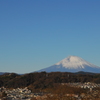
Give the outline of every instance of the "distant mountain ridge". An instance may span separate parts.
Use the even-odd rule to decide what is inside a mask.
[[[97,66],[88,62],[81,58],[76,56],[70,56],[68,57],[53,65],[49,67],[39,70],[39,72],[43,71],[50,72],[77,72],[81,71],[88,72],[96,73],[100,73],[100,67]]]
[[[0,75],[2,75],[6,73],[7,72],[0,72]]]

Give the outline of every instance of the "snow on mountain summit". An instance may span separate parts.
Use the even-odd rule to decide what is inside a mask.
[[[50,72],[75,72],[82,71],[87,72],[100,73],[100,67],[97,66],[88,62],[81,58],[76,56],[70,56],[68,57],[53,65],[49,67],[39,70],[39,72],[43,71]]]
[[[75,56],[70,56],[57,63],[54,65],[60,65],[61,63],[62,67],[63,67],[71,69],[74,68],[74,69],[81,68],[85,68],[86,64],[87,66],[96,67],[96,68],[98,67],[86,61],[79,57]],[[85,65],[85,66],[84,67],[84,65]]]

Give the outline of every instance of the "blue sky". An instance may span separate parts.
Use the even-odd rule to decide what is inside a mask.
[[[23,73],[27,73],[35,71],[50,66],[71,55],[79,56],[80,57],[98,66],[100,66],[100,1],[98,0],[0,0],[0,72],[10,72]]]

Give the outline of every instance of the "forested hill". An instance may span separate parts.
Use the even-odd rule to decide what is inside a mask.
[[[54,86],[54,84],[59,83],[77,82],[91,82],[100,83],[100,74],[84,73],[85,72],[80,73],[82,72],[76,74],[76,73],[60,72],[53,72],[49,73],[43,72],[34,72],[36,73],[31,73],[23,75],[20,75],[13,73],[8,74],[0,75],[0,87],[5,86],[3,87],[12,88],[25,87],[29,87],[33,89],[41,89],[50,88]]]

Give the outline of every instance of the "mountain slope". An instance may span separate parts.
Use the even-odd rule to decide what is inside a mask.
[[[0,72],[0,75],[2,75],[6,73],[7,72]]]
[[[55,71],[64,72],[75,72],[82,71],[87,72],[100,73],[100,67],[99,67],[88,62],[79,57],[75,56],[70,56],[66,58],[55,64],[51,66],[40,70],[41,73],[41,71],[52,72],[57,72]]]

